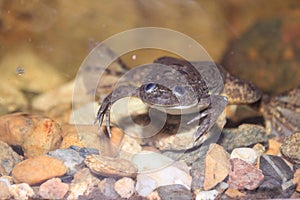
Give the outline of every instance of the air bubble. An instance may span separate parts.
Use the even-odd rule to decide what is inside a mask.
[[[22,75],[26,74],[25,73],[25,69],[22,67],[17,67],[16,70],[16,74],[21,76]]]

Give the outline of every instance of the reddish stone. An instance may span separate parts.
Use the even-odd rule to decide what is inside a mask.
[[[229,176],[228,184],[230,185],[230,188],[239,189],[244,189],[253,190],[257,188],[262,182],[264,178],[264,176],[261,170],[256,168],[255,166],[248,163],[242,160],[237,158],[232,158],[234,159],[230,159],[231,169]]]

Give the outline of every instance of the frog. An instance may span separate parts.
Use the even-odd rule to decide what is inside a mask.
[[[179,58],[166,56],[155,59],[152,63],[143,66],[139,68],[124,80],[120,80],[118,86],[114,88],[114,91],[108,94],[104,99],[97,113],[95,123],[99,122],[98,126],[102,126],[104,115],[106,119],[106,129],[109,137],[111,137],[110,124],[110,114],[111,106],[117,101],[126,97],[134,97],[138,98],[145,104],[153,108],[167,113],[171,115],[184,115],[192,113],[197,113],[186,123],[189,125],[198,122],[198,127],[194,135],[194,143],[206,134],[215,123],[218,117],[225,108],[227,104],[234,104],[238,103],[245,104],[256,102],[261,98],[261,92],[255,85],[248,81],[242,80],[235,77],[230,74],[220,65],[210,61],[189,61]]]
[[[262,96],[261,105],[259,110],[262,114],[265,120],[266,131],[268,135],[276,136],[281,142],[285,137],[290,135],[296,132],[300,131],[300,85],[298,87],[285,91],[277,95],[271,95],[265,94]]]

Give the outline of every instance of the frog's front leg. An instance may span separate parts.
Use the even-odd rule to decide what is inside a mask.
[[[110,124],[110,111],[112,104],[120,99],[127,97],[136,96],[138,96],[138,93],[136,91],[136,87],[135,87],[131,85],[123,85],[125,86],[120,86],[115,89],[114,90],[114,91],[107,96],[106,96],[101,105],[97,113],[97,115],[94,124],[98,122],[99,130],[101,126],[103,121],[104,115],[106,116],[106,129],[109,136],[110,137],[111,137]]]
[[[190,124],[195,121],[200,120],[199,128],[197,130],[194,134],[194,142],[195,142],[211,128],[215,123],[220,115],[224,110],[227,104],[228,104],[228,98],[220,95],[212,95],[208,98],[210,98],[210,103],[208,107],[204,110],[200,111],[198,115],[187,123]]]

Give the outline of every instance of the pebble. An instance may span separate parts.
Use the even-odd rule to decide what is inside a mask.
[[[244,194],[238,190],[237,189],[229,188],[228,188],[225,193],[225,195],[231,198],[235,199],[239,199],[245,196],[245,194]]]
[[[285,138],[280,149],[281,153],[287,158],[291,161],[295,163],[300,164],[300,132],[298,133],[294,133],[291,135]]]
[[[138,174],[137,177],[137,181],[135,189],[136,189],[137,193],[141,196],[145,197],[151,194],[157,187],[157,183],[155,179],[144,174]]]
[[[4,199],[9,199],[10,195],[9,187],[5,182],[1,181],[0,182],[0,189],[1,187],[0,192],[0,198],[1,200]]]
[[[173,160],[161,154],[155,152],[147,151],[143,151],[140,153],[135,155],[133,159],[134,164],[137,166],[139,174],[138,175],[137,187],[142,186],[148,187],[142,182],[146,182],[150,179],[154,179],[156,183],[155,182],[156,187],[165,185],[180,184],[184,186],[190,190],[191,184],[191,177],[189,173],[184,169],[189,168],[183,162],[177,163]],[[150,180],[151,184],[154,182]],[[153,191],[150,191],[150,193],[144,196],[148,195]],[[146,178],[146,180],[142,179]]]
[[[206,191],[200,191],[196,196],[196,200],[205,200],[216,199],[216,198],[218,195],[218,191],[216,190],[210,190]]]
[[[115,177],[130,177],[135,178],[137,173],[137,169],[135,165],[129,161],[124,159],[108,157],[97,155],[92,154],[92,155],[87,156],[84,162],[90,169],[93,173],[104,176]]]
[[[264,176],[261,170],[256,168],[254,165],[252,165],[245,161],[238,158],[232,158],[234,159],[230,159],[231,166],[231,170],[229,174],[228,184],[230,185],[230,188],[238,189],[242,189],[255,190],[262,182],[264,178]]]
[[[70,146],[70,149],[77,151],[81,157],[85,158],[89,155],[94,154],[99,154],[99,150],[94,148],[89,148],[74,146]]]
[[[58,177],[63,175],[66,173],[67,169],[63,163],[63,162],[57,159],[47,156],[42,155],[44,156],[40,156],[32,158],[27,159],[19,163],[14,167],[12,172],[12,176],[17,183],[28,183],[29,185],[33,185],[37,184],[54,177]]]
[[[51,151],[47,153],[48,156],[61,160],[67,168],[67,175],[73,175],[81,168],[79,164],[83,163],[84,159],[80,154],[79,152],[73,149],[56,149],[58,150]]]
[[[22,156],[19,155],[15,152],[13,150],[9,145],[5,143],[0,141],[0,175],[10,175],[11,172],[14,166],[18,163],[22,161]]]
[[[225,151],[223,147],[217,144],[211,144],[207,153],[205,161],[205,173],[204,186],[204,190],[209,190],[211,189],[226,178],[230,170],[230,165],[229,161],[230,155]]]
[[[98,184],[98,188],[101,193],[106,197],[109,199],[115,199],[119,197],[119,194],[116,192],[115,187],[116,180],[112,178],[105,178]]]
[[[40,195],[42,199],[63,199],[67,192],[68,192],[69,188],[68,184],[64,183],[63,184],[59,178],[52,178],[40,185],[39,190],[39,195]]]
[[[258,156],[255,150],[254,150],[250,148],[235,148],[231,153],[230,157],[231,159],[234,158],[238,158],[247,162],[250,164],[256,164]]]
[[[141,146],[136,139],[130,136],[125,134],[122,141],[120,145],[119,152],[120,150],[120,158],[128,160],[132,160],[133,156],[138,153],[142,151],[142,147]]]
[[[21,183],[19,184],[15,184],[13,185],[9,188],[10,194],[13,198],[14,199],[19,200],[23,200],[33,198],[35,195],[34,190],[26,183]]]
[[[294,174],[293,183],[297,185],[296,190],[298,192],[300,192],[300,167],[299,170],[298,168]]]
[[[115,182],[114,187],[115,191],[122,197],[120,198],[128,198],[132,196],[134,194],[135,190],[135,183],[133,179],[126,177],[124,177]]]
[[[158,187],[157,190],[158,194],[161,199],[170,199],[183,200],[192,199],[192,192],[182,185],[178,184],[172,184],[174,185],[170,185],[162,186]]]
[[[291,195],[294,190],[294,185],[292,180],[293,178],[293,173],[291,169],[281,157],[277,156],[269,155],[266,154],[260,157],[260,168],[262,171],[265,177],[264,181],[260,186],[258,189],[258,195],[260,193],[259,192],[264,193],[269,198],[287,198]]]
[[[258,143],[260,143],[267,147],[268,143],[268,139],[269,140],[266,134],[265,128],[263,126],[251,124],[242,124],[237,128],[227,129],[223,129],[221,136],[218,142],[221,146],[223,146],[226,151],[231,152],[234,148],[243,147],[249,147],[253,146]]]
[[[204,186],[205,172],[205,159],[207,152],[209,148],[209,145],[205,145],[201,146],[202,151],[198,152],[200,153],[194,156],[196,156],[199,158],[192,163],[190,173],[192,177],[192,191],[201,190],[203,190]]]
[[[51,119],[50,118],[39,115],[23,113],[14,113],[6,115],[0,117],[0,137],[2,141],[10,145],[17,145],[21,146],[25,156],[27,158],[45,154],[49,151],[55,149],[59,147],[62,139],[61,132],[61,128],[59,124]]]
[[[273,155],[279,155],[280,153],[280,148],[282,144],[275,139],[270,139],[269,141],[269,145],[267,150],[266,153],[266,154]]]
[[[75,174],[73,179],[70,185],[69,190],[69,194],[67,198],[67,199],[71,200],[76,199],[81,195],[87,195],[93,190],[95,186],[97,186],[100,181],[100,180],[93,176],[88,168],[83,168],[85,169],[82,169]]]

